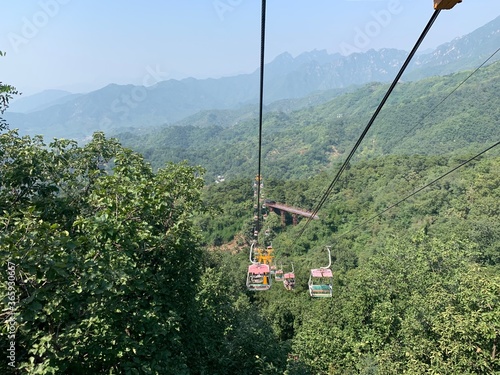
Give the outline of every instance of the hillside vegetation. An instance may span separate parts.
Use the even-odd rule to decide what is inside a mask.
[[[63,138],[47,144],[42,137],[21,136],[0,122],[0,287],[2,298],[0,349],[5,355],[0,364],[0,373],[31,374],[121,374],[212,375],[455,374],[500,374],[500,150],[496,147],[384,213],[386,209],[500,140],[498,91],[500,63],[479,70],[438,108],[434,108],[469,75],[470,71],[412,83],[401,83],[320,212],[318,220],[283,226],[277,214],[269,212],[263,223],[258,244],[274,246],[275,264],[287,271],[295,268],[296,288],[289,292],[276,280],[267,292],[248,292],[245,283],[253,225],[252,183],[256,173],[256,122],[249,117],[232,126],[191,126],[161,129],[153,134],[123,134],[120,139],[139,153],[97,132],[85,146]],[[384,93],[386,85],[374,83],[320,105],[295,111],[268,112],[264,126],[264,197],[304,209],[313,209]],[[307,293],[308,270],[328,264],[326,246],[332,248],[333,298],[313,299]],[[14,87],[0,84],[0,115],[6,108]],[[223,174],[227,180],[215,184],[213,177]]]
[[[38,139],[20,138],[12,131],[0,135],[2,151],[0,200],[2,213],[0,250],[5,269],[12,269],[17,279],[11,286],[5,278],[0,287],[4,296],[14,296],[3,316],[1,348],[7,353],[9,327],[15,323],[15,365],[19,373],[143,373],[170,374],[312,374],[487,373],[500,372],[497,349],[500,326],[500,255],[500,157],[494,153],[474,162],[386,214],[362,225],[364,221],[436,176],[456,166],[460,158],[422,156],[377,158],[355,164],[315,221],[298,237],[303,221],[296,227],[282,228],[274,213],[263,224],[271,233],[260,243],[272,242],[276,250],[276,263],[289,268],[294,264],[298,288],[290,293],[276,281],[269,292],[248,293],[244,285],[249,246],[242,237],[229,253],[205,249],[213,238],[221,245],[236,235],[248,233],[251,208],[250,180],[214,185],[203,191],[200,170],[186,165],[169,165],[155,173],[141,157],[98,134],[83,148],[62,140],[47,147]],[[308,180],[270,180],[265,188],[268,195],[302,207],[310,206],[332,175],[324,174]],[[312,300],[306,294],[308,269],[326,264],[325,245],[333,245],[334,294],[332,300]],[[0,364],[4,372],[8,371],[8,361]]]
[[[438,155],[476,149],[480,146],[498,139],[500,98],[497,94],[500,89],[500,63],[495,63],[478,71],[462,85],[458,87],[472,72],[468,71],[399,85],[367,136],[360,150],[360,158],[372,157],[390,154],[407,154]],[[263,142],[264,176],[282,178],[311,177],[342,159],[344,153],[350,150],[388,88],[385,84],[373,83],[355,91],[339,96],[324,104],[292,112],[279,111],[267,113],[264,118]],[[200,126],[186,125],[157,129],[153,132],[143,134],[135,132],[117,135],[119,139],[126,145],[140,152],[157,167],[168,161],[176,162],[186,160],[195,165],[202,165],[207,171],[207,175],[212,181],[218,174],[231,178],[238,176],[249,177],[256,173],[257,151],[257,117],[237,123],[231,127],[207,124]],[[458,89],[450,97],[440,104],[454,89]]]
[[[272,286],[271,291],[251,294],[282,344],[291,346],[286,369],[270,373],[303,374],[419,374],[429,372],[448,374],[466,373],[475,374],[495,373],[500,370],[497,348],[500,325],[499,267],[500,257],[500,159],[497,152],[470,164],[383,215],[375,217],[379,212],[457,165],[462,160],[443,157],[384,157],[354,165],[320,213],[321,220],[311,222],[302,236],[298,237],[305,221],[294,227],[282,228],[272,215],[264,223],[264,229],[271,229],[270,236],[262,238],[262,243],[272,243],[276,253],[276,263],[289,270],[293,262],[298,281],[297,290],[288,292],[277,282]],[[269,181],[265,193],[294,205],[306,207],[314,201],[330,176],[322,176],[314,179],[291,181]],[[332,300],[312,300],[307,295],[308,270],[328,264],[325,245],[332,245],[334,279]],[[218,185],[210,195],[218,198],[227,210],[213,222],[220,230],[238,209],[241,189],[235,184],[232,189]],[[240,277],[240,289],[243,293],[244,267],[230,274],[225,282],[232,285]],[[248,264],[247,255],[248,248],[242,248],[239,262]],[[225,262],[232,262],[233,255],[227,254]]]

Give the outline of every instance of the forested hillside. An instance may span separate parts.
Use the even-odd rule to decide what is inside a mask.
[[[500,241],[500,159],[497,151],[469,164],[383,215],[376,217],[379,212],[462,162],[462,158],[420,156],[416,157],[383,157],[354,165],[320,213],[321,220],[312,222],[303,235],[299,237],[304,221],[297,226],[283,228],[273,213],[263,224],[272,233],[261,242],[272,243],[276,253],[276,263],[289,270],[292,263],[299,282],[295,291],[287,291],[276,281],[269,292],[254,293],[255,302],[271,325],[280,342],[291,346],[286,367],[271,373],[302,374],[371,374],[430,373],[455,374],[462,373],[487,374],[500,371],[497,349],[500,324],[500,275],[499,271]],[[322,175],[314,179],[291,181],[269,180],[265,188],[267,196],[301,207],[309,207],[332,176]],[[226,214],[205,223],[210,229],[206,233],[218,234],[245,211],[241,201],[245,193],[241,187],[251,185],[249,180],[231,185],[220,184],[211,188],[210,196],[224,206]],[[326,245],[332,245],[334,279],[332,300],[312,300],[307,295],[307,282],[309,269],[327,264]],[[242,293],[244,268],[240,267],[225,280],[229,285],[240,276]],[[248,248],[243,246],[239,255],[240,262],[247,262]],[[233,262],[234,255],[227,253],[224,262]],[[242,226],[247,228],[251,220],[242,220]],[[252,203],[248,200],[245,208],[249,211]]]
[[[360,153],[363,158],[391,154],[437,154],[463,152],[467,149],[473,150],[487,142],[497,139],[500,98],[497,94],[500,89],[500,62],[479,70],[466,81],[471,71],[400,84],[368,134]],[[386,91],[387,85],[374,83],[355,91],[339,96],[324,104],[289,113],[284,111],[270,112],[264,118],[263,154],[265,159],[263,174],[268,177],[285,178],[310,177],[329,167],[351,148]],[[216,125],[191,126],[186,124],[181,126],[167,127],[143,134],[134,132],[117,136],[123,143],[142,153],[156,167],[168,161],[176,162],[186,160],[196,165],[203,165],[211,181],[219,174],[230,178],[255,175],[257,139],[256,126],[257,118],[242,121],[231,127]]]
[[[269,292],[247,293],[244,282],[249,253],[245,240],[251,208],[251,179],[213,185],[202,193],[201,171],[186,165],[170,165],[154,173],[141,157],[98,134],[83,149],[68,141],[58,141],[47,148],[39,139],[19,138],[14,132],[1,134],[2,160],[1,177],[2,231],[0,249],[5,269],[13,272],[17,281],[1,284],[5,305],[1,344],[4,352],[9,351],[8,331],[15,342],[15,365],[19,373],[80,373],[235,374],[387,374],[436,372],[445,374],[468,373],[494,373],[500,371],[497,349],[500,325],[499,266],[500,222],[500,158],[496,152],[473,162],[393,210],[364,225],[359,224],[422,185],[456,166],[462,158],[420,156],[379,158],[355,164],[320,214],[322,220],[313,222],[299,239],[297,234],[304,224],[283,228],[273,213],[264,223],[276,252],[276,262],[289,268],[293,262],[298,286],[289,292],[276,281]],[[303,207],[311,205],[332,175],[327,173],[308,180],[270,180],[266,185],[266,195]],[[333,299],[315,301],[306,295],[308,269],[325,263],[324,245],[333,245]],[[220,245],[241,234],[228,251],[214,251],[213,238]],[[5,359],[0,365],[5,373],[10,367]]]
[[[50,143],[41,137],[21,136],[0,121],[0,242],[2,311],[0,337],[0,373],[31,374],[211,374],[216,375],[449,374],[500,374],[500,152],[498,146],[478,157],[473,157],[500,140],[499,63],[495,63],[473,74],[466,72],[409,83],[402,81],[319,213],[319,220],[300,220],[295,227],[289,217],[283,225],[278,214],[268,211],[258,238],[263,246],[273,245],[276,267],[296,271],[296,289],[288,290],[276,279],[268,291],[248,292],[245,282],[254,227],[252,186],[256,172],[257,144],[256,121],[250,117],[233,126],[183,126],[142,136],[132,133],[120,136],[122,143],[97,132],[85,146],[61,138]],[[323,104],[294,111],[268,112],[264,125],[263,198],[311,211],[332,179],[387,88],[384,84],[373,83]],[[326,246],[332,246],[333,298],[312,299],[307,292],[310,269],[328,264]],[[4,112],[16,88],[0,83],[0,114]],[[217,184],[212,182],[216,175],[225,175]]]

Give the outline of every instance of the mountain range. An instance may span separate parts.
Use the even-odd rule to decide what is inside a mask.
[[[220,119],[222,113],[232,113],[224,120],[227,125],[240,119],[233,110],[242,110],[243,116],[248,116],[248,107],[257,104],[259,89],[259,72],[215,79],[190,79],[161,81],[150,87],[112,84],[86,94],[75,94],[53,91],[46,92],[20,100],[4,115],[11,128],[17,128],[24,134],[42,134],[47,138],[60,137],[84,140],[95,131],[101,130],[108,133],[119,132],[125,129],[141,129],[154,126],[172,125],[180,121],[186,123],[188,117],[194,115],[210,117],[210,113],[215,111]],[[388,82],[392,80],[407,56],[407,52],[394,49],[380,49],[343,56],[337,53],[331,54],[324,50],[306,52],[294,57],[287,53],[279,55],[265,67],[264,97],[266,105],[285,106],[291,110],[327,101],[344,92],[352,91],[354,87],[371,82]],[[405,81],[417,80],[427,77],[447,74],[477,67],[500,46],[500,16],[471,33],[442,45],[431,52],[416,56],[403,77]],[[489,62],[497,61],[500,57],[495,55]]]
[[[84,94],[74,94],[68,91],[51,89],[26,97],[22,97],[10,104],[8,109],[12,112],[25,113],[35,112],[40,111],[55,105],[63,104]]]
[[[464,71],[444,76],[432,77],[413,82],[404,82],[398,85],[368,133],[358,152],[363,159],[391,154],[402,155],[462,155],[474,152],[498,141],[500,134],[499,122],[500,118],[500,61],[475,71]],[[289,179],[312,177],[339,161],[352,147],[363,130],[388,88],[387,83],[370,83],[356,90],[340,95],[322,104],[287,112],[276,109],[265,114],[263,128],[262,156],[265,161],[264,175]],[[230,179],[240,176],[251,177],[255,172],[257,153],[257,113],[248,113],[245,119],[241,110],[227,110],[196,115],[177,125],[154,129],[146,129],[140,132],[134,130],[115,135],[123,144],[141,153],[156,167],[162,167],[165,163],[186,160],[191,164],[204,166],[210,180],[221,174]],[[231,126],[224,122],[232,116],[240,120]]]

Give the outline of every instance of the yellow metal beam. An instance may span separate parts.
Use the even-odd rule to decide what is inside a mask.
[[[461,3],[463,1],[461,0],[434,0],[434,9],[438,10],[447,9],[452,9],[457,3]]]
[[[257,253],[255,258],[258,263],[271,265],[274,258],[273,254],[272,256],[273,248],[269,247],[264,250],[265,249],[258,248],[256,252]]]

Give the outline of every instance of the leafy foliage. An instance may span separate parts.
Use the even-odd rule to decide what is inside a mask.
[[[140,156],[97,134],[84,148],[77,147],[75,143],[62,140],[53,142],[48,149],[39,138],[19,137],[12,131],[1,135],[2,161],[0,199],[2,235],[1,248],[3,261],[15,263],[19,288],[17,318],[19,329],[17,333],[19,368],[29,372],[70,373],[139,371],[154,372],[169,368],[172,374],[187,373],[187,366],[182,344],[187,311],[194,303],[199,275],[201,254],[190,218],[193,212],[202,208],[199,192],[203,183],[196,168],[170,165],[155,174]]]
[[[85,146],[61,138],[45,145],[42,137],[20,137],[16,130],[0,132],[0,257],[3,270],[15,263],[16,373],[59,374],[115,373],[136,374],[421,374],[479,374],[500,372],[498,341],[500,327],[500,159],[494,150],[382,215],[381,211],[465,160],[498,136],[497,76],[500,64],[481,71],[477,81],[438,112],[429,111],[448,88],[455,87],[465,76],[461,74],[403,85],[374,128],[371,140],[352,163],[315,220],[299,235],[306,221],[284,227],[276,214],[267,215],[262,227],[270,232],[259,241],[273,243],[277,264],[296,271],[296,290],[288,291],[275,281],[269,292],[249,293],[244,287],[253,210],[252,183],[255,144],[251,142],[252,124],[246,121],[230,129],[185,127],[175,134],[168,131],[151,143],[142,141],[155,165],[155,169],[140,155],[97,132]],[[266,124],[271,139],[264,146],[266,158],[265,198],[310,210],[334,175],[339,161],[385,87],[374,84],[342,96],[328,104],[292,113],[278,112],[268,116]],[[324,245],[332,245],[334,279],[332,299],[313,300],[306,294],[309,269],[325,264]],[[186,157],[193,164],[204,162],[214,176],[229,171],[227,181],[205,186],[203,169],[185,163],[163,163],[165,157],[177,162]],[[9,348],[11,310],[1,312],[0,349],[5,353]],[[2,271],[0,289],[4,306],[11,306],[7,273]],[[486,91],[490,100],[470,101],[471,94],[480,97]],[[6,373],[11,367],[3,360],[0,370]],[[163,156],[155,147],[168,146]]]
[[[416,82],[404,82],[399,84],[358,151],[357,160],[387,155],[424,155],[461,154],[498,139],[498,111],[500,100],[497,94],[499,89],[500,63],[497,62],[478,71],[459,87],[471,72],[462,72],[443,77],[435,77]],[[278,178],[284,180],[312,177],[335,166],[352,147],[388,88],[385,84],[371,83],[357,90],[343,94],[323,104],[294,111],[270,111],[265,114],[263,127],[264,135],[262,148],[264,161],[262,174],[268,178]],[[179,162],[186,159],[194,165],[202,165],[206,168],[208,181],[214,181],[217,175],[224,175],[227,179],[254,178],[257,153],[256,113],[228,128],[213,123],[202,127],[187,124],[142,132],[125,133],[117,136],[124,144],[142,153],[155,166],[163,165],[165,161]],[[435,108],[453,89],[457,89],[448,99]]]
[[[312,222],[301,238],[296,237],[303,224],[277,229],[273,241],[278,263],[294,264],[297,281],[296,291],[288,292],[277,282],[269,292],[254,295],[255,303],[282,342],[291,345],[286,368],[281,371],[287,374],[335,374],[464,373],[494,373],[500,370],[497,349],[500,327],[498,242],[500,231],[499,227],[500,159],[495,155],[472,163],[386,213],[362,225],[363,219],[371,217],[468,157],[456,158],[418,156],[408,157],[384,157],[353,164],[348,171],[348,175],[319,213],[321,220]],[[308,208],[332,176],[320,175],[313,179],[301,180],[268,180],[265,185],[266,197]],[[333,244],[334,296],[331,301],[314,301],[306,297],[308,269],[325,264],[324,244]],[[218,191],[224,188],[224,197],[238,197],[241,184],[222,183],[208,190],[209,196],[217,197]],[[223,207],[216,220],[230,220],[234,203],[231,199],[213,200]],[[245,253],[241,253],[241,262],[247,263]]]
[[[0,115],[4,113],[9,106],[9,101],[12,99],[12,95],[18,95],[19,93],[14,86],[5,84],[0,81]],[[7,128],[6,121],[0,116],[0,131],[1,131]],[[4,52],[0,51],[0,57],[6,56]]]

